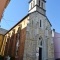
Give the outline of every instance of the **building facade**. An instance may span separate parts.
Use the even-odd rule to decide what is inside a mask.
[[[55,60],[60,60],[60,33],[58,33],[54,31],[53,32],[54,37],[53,35],[54,46],[54,50]]]
[[[4,34],[8,31],[2,28],[0,28],[0,50],[1,52],[2,42],[3,44]]]
[[[8,31],[2,28],[0,28],[0,60],[1,60],[2,57],[1,52],[2,44],[3,46],[4,34]]]
[[[8,4],[9,4],[10,0],[0,0],[0,22],[3,16],[3,13]]]
[[[52,33],[51,26],[52,26],[48,19],[46,15],[46,11],[45,6],[46,1],[44,0],[30,0],[29,3],[29,13],[21,20],[13,27],[5,34],[2,48],[1,49],[1,53],[5,58],[3,59],[8,60],[6,59],[11,60],[54,60],[54,48],[53,50],[54,46],[53,47]]]

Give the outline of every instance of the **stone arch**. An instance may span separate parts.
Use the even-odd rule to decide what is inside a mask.
[[[43,39],[41,35],[39,38],[39,58],[37,59],[42,60],[42,56],[43,44]]]

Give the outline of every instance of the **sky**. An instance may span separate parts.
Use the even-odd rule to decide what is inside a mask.
[[[8,30],[10,29],[19,21],[25,16],[28,14],[29,4],[28,5],[29,0],[11,0],[9,4],[5,10],[3,16],[3,17],[0,24],[2,26],[0,27]],[[55,29],[56,32],[60,33],[60,0],[46,0],[46,14],[48,18],[52,25],[52,29]]]

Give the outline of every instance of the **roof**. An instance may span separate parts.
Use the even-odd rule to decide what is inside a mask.
[[[0,28],[0,34],[4,35],[7,31],[6,29]]]
[[[5,35],[10,31],[16,26],[20,23],[27,17],[30,15],[28,14],[23,18],[16,24],[9,30],[5,33]]]
[[[35,12],[38,12],[39,13],[38,11],[34,11],[34,12],[28,14],[23,18],[16,24],[9,30],[5,33],[5,35],[10,31],[16,26],[20,23],[27,17],[31,14]],[[46,16],[42,14],[44,16],[48,19],[47,20],[51,26],[52,26],[50,22],[47,17],[48,16]],[[40,14],[41,14],[42,13],[40,13]]]
[[[46,16],[48,23],[49,21],[50,26],[52,26],[52,25],[47,17],[48,16]]]
[[[47,21],[49,22],[50,26],[52,26],[52,25],[46,15],[43,14],[37,11],[35,11],[44,16],[45,16]]]
[[[29,3],[32,1],[33,0],[30,0]]]

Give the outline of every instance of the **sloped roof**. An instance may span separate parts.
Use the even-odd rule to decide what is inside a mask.
[[[35,12],[37,12],[40,14],[42,13],[40,13],[37,11],[35,11],[31,13],[29,13],[24,17],[20,20],[19,21],[18,23],[17,23],[9,30],[3,35],[5,35],[10,31],[16,26],[20,23],[27,17],[31,14]],[[47,17],[48,16],[46,16],[42,14],[43,16],[44,16],[48,19],[47,20],[51,26],[52,26],[50,22]]]
[[[18,22],[9,30],[5,33],[5,35],[10,31],[16,26],[20,23],[27,17],[31,14],[30,13],[28,14],[20,20],[18,21],[20,22]]]
[[[0,28],[0,34],[4,35],[4,34],[8,31],[2,28]]]

